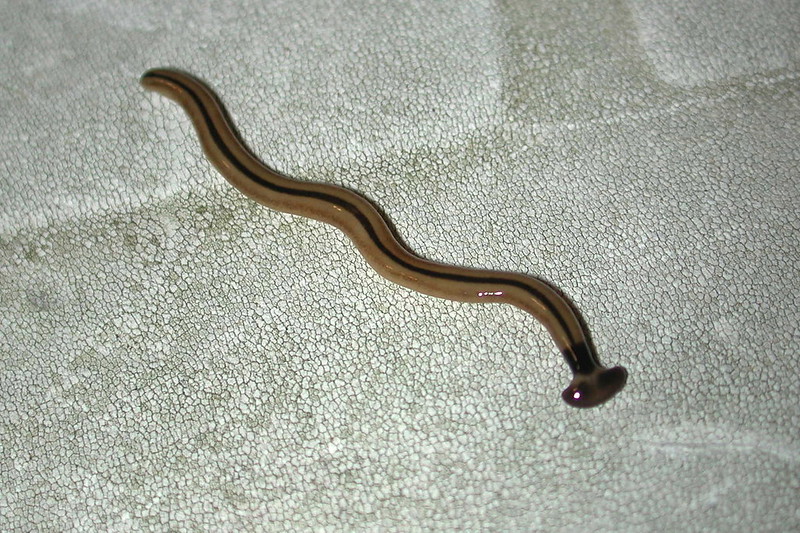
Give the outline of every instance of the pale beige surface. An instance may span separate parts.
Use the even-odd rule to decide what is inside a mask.
[[[780,531],[800,528],[799,280],[800,86],[798,3],[630,1],[604,7],[566,2],[350,2],[159,4],[54,2],[43,8],[0,3],[0,108],[3,114],[0,225],[0,529],[225,530],[254,529],[445,529],[641,531],[666,530]],[[541,326],[511,307],[462,305],[421,296],[379,279],[334,228],[260,208],[231,189],[203,159],[188,120],[174,103],[140,89],[137,76],[154,66],[177,66],[205,78],[221,93],[247,141],[266,161],[292,176],[348,185],[376,200],[416,252],[435,260],[527,272],[552,281],[578,303],[604,362],[628,366],[631,383],[616,400],[597,410],[571,410],[557,397],[569,374]]]

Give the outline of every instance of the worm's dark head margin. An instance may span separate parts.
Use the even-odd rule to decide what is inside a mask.
[[[611,398],[625,386],[627,379],[627,371],[622,367],[618,366],[609,369],[599,368],[590,373],[576,373],[571,383],[562,393],[563,400],[572,406],[581,408],[592,407],[602,404]]]

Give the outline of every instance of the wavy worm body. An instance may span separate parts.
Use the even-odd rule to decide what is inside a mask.
[[[590,346],[584,329],[567,301],[543,281],[522,274],[465,268],[432,262],[415,255],[399,242],[383,217],[368,200],[352,191],[333,185],[299,181],[282,175],[263,164],[241,141],[220,100],[208,86],[189,74],[171,69],[155,69],[146,72],[140,80],[144,87],[158,92],[179,103],[191,118],[207,157],[223,176],[247,196],[272,209],[312,218],[334,225],[347,235],[372,267],[385,278],[416,291],[441,298],[466,302],[496,302],[513,304],[531,314],[546,327],[573,372],[573,379],[561,396],[568,404],[578,407],[591,407],[607,401],[625,385],[627,373],[623,367],[605,368],[600,364]]]

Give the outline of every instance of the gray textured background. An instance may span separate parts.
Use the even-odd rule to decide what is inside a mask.
[[[63,529],[495,529],[591,531],[717,530],[774,531],[800,528],[799,252],[800,8],[797,1],[747,2],[633,0],[607,3],[539,2],[209,2],[204,5],[66,1],[30,6],[6,0],[0,4],[1,171],[0,240],[0,530]],[[255,153],[290,176],[351,186],[380,204],[415,251],[436,261],[527,272],[552,281],[575,301],[589,325],[603,362],[628,366],[630,384],[613,402],[594,410],[572,410],[558,399],[569,373],[540,324],[513,307],[458,304],[426,297],[391,284],[372,272],[344,236],[330,226],[262,209],[231,188],[204,160],[188,119],[176,104],[139,88],[138,76],[155,66],[177,66],[205,78],[218,90]]]

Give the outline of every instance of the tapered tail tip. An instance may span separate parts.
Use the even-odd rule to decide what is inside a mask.
[[[203,83],[194,76],[181,70],[167,67],[160,67],[147,70],[140,78],[140,84],[149,89],[168,93],[175,92],[175,90],[163,91],[165,87],[190,83],[201,84]]]
[[[584,408],[597,406],[609,400],[625,386],[627,379],[627,371],[622,367],[618,366],[610,369],[600,368],[589,374],[576,374],[570,384],[562,393],[562,397],[566,403],[574,407]]]
[[[155,76],[159,70],[163,70],[159,68],[152,68],[154,69],[149,69],[143,73],[141,77],[140,78],[140,82],[143,82],[148,78]]]

